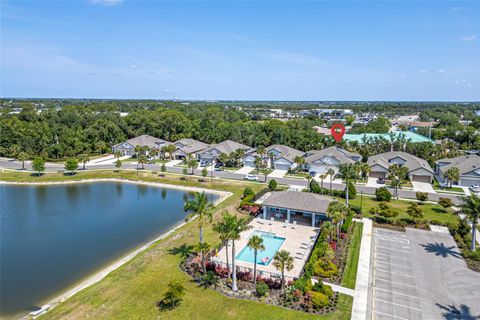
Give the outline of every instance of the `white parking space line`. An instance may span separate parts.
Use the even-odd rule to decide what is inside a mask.
[[[393,238],[386,236],[381,236],[378,235],[374,236],[378,239],[380,239],[386,241],[399,242],[408,244],[411,242],[407,239],[397,238]]]
[[[408,261],[405,255],[405,254],[396,253],[396,251],[394,254],[383,251],[379,251],[375,250],[375,254],[378,254],[390,257],[397,258],[403,258]]]
[[[407,294],[394,291],[384,289],[377,287],[375,287],[374,290],[377,291],[381,291],[391,293],[394,295],[400,295],[416,299],[420,298],[417,296],[415,296]]]
[[[405,305],[397,303],[396,303],[389,301],[383,300],[376,298],[376,302],[377,301],[384,303],[390,304],[392,305],[401,307],[417,311],[422,311],[421,309]]]
[[[402,249],[398,249],[396,248],[383,246],[375,245],[376,248],[392,250],[401,251],[408,253],[410,252],[409,250],[405,250],[405,249],[409,249],[409,246],[402,246]]]
[[[397,266],[395,267],[409,268],[412,272],[413,270],[413,268],[411,266],[407,265],[398,264],[394,263],[389,263],[382,261],[377,260],[374,264],[376,265],[377,263],[382,265]]]
[[[397,316],[390,314],[385,313],[375,310],[374,309],[374,313],[382,315],[396,319],[405,320],[410,320],[410,319]]]
[[[389,283],[399,285],[412,287],[416,288],[416,286],[414,285],[407,284],[403,282],[399,282],[387,280],[375,277],[375,281],[380,281]]]
[[[375,271],[385,272],[387,273],[394,274],[406,277],[415,278],[413,275],[409,275],[401,273],[396,272],[389,270],[385,270],[376,268]]]

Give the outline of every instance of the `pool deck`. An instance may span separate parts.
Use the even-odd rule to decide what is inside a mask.
[[[257,217],[249,223],[253,228],[242,233],[240,240],[235,241],[236,253],[237,256],[246,245],[249,237],[253,232],[257,230],[270,233],[274,233],[277,237],[282,237],[286,239],[279,250],[285,250],[289,251],[294,259],[294,266],[292,270],[284,272],[287,278],[299,277],[300,274],[313,247],[314,242],[320,229],[309,226],[301,225],[294,226],[290,223],[287,228],[283,222],[266,220]],[[273,265],[273,260],[266,266],[257,263],[257,271],[260,275],[262,271],[278,274],[281,274]],[[215,259],[225,264],[226,262],[225,252],[226,248],[224,246]],[[249,268],[253,270],[253,263],[236,260],[236,265],[240,267]],[[231,258],[231,246],[229,246],[229,262],[232,263]]]

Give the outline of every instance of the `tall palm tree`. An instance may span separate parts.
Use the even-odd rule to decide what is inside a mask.
[[[257,148],[257,152],[260,156],[262,160],[263,162],[266,154],[266,150],[264,146],[258,146]],[[265,165],[266,167],[266,164]]]
[[[237,291],[238,290],[236,278],[235,251],[235,240],[240,240],[240,234],[244,231],[248,230],[252,228],[252,226],[248,225],[248,218],[246,217],[239,218],[235,215],[229,215],[231,216],[227,219],[231,219],[230,223],[231,225],[230,233],[232,242],[232,291]]]
[[[331,241],[332,243],[333,235],[336,235],[337,230],[335,225],[331,224],[333,223],[329,221],[327,221],[322,224],[322,231],[327,235],[329,244]]]
[[[22,170],[25,170],[25,161],[28,160],[28,154],[25,152],[19,152],[17,156],[17,160],[22,162]]]
[[[192,200],[185,202],[184,209],[188,214],[185,221],[188,221],[195,217],[197,217],[199,232],[199,242],[203,244],[203,226],[205,221],[211,222],[213,214],[213,204],[208,201],[207,197],[204,192],[197,192]],[[205,257],[202,252],[202,268],[205,273]]]
[[[259,170],[262,168],[263,164],[263,160],[259,157],[255,157],[254,163],[257,173],[258,174],[259,174]]]
[[[149,152],[149,154],[152,158],[153,157],[154,160],[153,160],[155,164],[155,160],[159,153],[159,150],[156,148],[152,148]]]
[[[283,250],[279,250],[281,251],[278,251],[274,258],[273,264],[277,270],[281,271],[281,289],[282,293],[284,292],[285,278],[285,268],[288,272],[289,271],[294,268],[293,267],[293,259],[289,251]]]
[[[168,149],[167,146],[162,146],[160,149],[160,156],[162,160],[165,160],[166,158],[166,154],[168,150],[166,149]]]
[[[340,230],[340,226],[343,221],[343,220],[348,213],[348,207],[344,204],[337,201],[335,201],[330,203],[326,213],[329,218],[331,218],[333,223],[335,224],[337,232],[337,239],[339,236]]]
[[[335,170],[333,168],[329,168],[326,172],[327,176],[328,174],[330,178],[330,194],[332,194],[332,181],[335,175]]]
[[[225,246],[226,259],[228,278],[230,278],[229,252],[229,241],[231,240],[232,220],[230,216],[231,216],[226,210],[222,215],[222,219],[218,221],[214,224],[212,229],[219,234],[219,237],[222,242]]]
[[[311,181],[313,178],[310,174],[306,177],[307,181],[307,188],[309,192],[311,191],[310,186]]]
[[[476,240],[476,227],[480,213],[480,197],[472,193],[471,195],[462,198],[464,203],[462,207],[462,211],[467,217],[471,222],[472,235],[471,238],[471,250],[475,252]]]
[[[253,235],[253,236],[249,238],[249,240],[247,244],[249,248],[251,248],[254,252],[254,275],[253,273],[254,280],[254,284],[256,287],[257,279],[256,275],[257,259],[257,252],[265,250],[265,247],[263,243],[263,238],[257,235]]]
[[[86,162],[90,161],[90,159],[88,155],[89,154],[81,154],[78,156],[78,160],[83,164],[83,170],[85,170],[85,168]]]
[[[326,173],[319,175],[319,177],[321,181],[321,194],[323,194],[323,182],[327,175],[326,174]]]
[[[140,158],[139,157],[142,152],[143,148],[141,145],[136,145],[134,151],[135,149],[136,157],[136,158]]]
[[[169,154],[170,160],[173,160],[173,152],[175,152],[177,148],[174,144],[171,144],[166,147],[166,152],[170,153]]]
[[[236,159],[238,160],[237,164],[240,165],[241,165],[246,154],[246,151],[243,149],[238,149],[235,153]]]
[[[339,171],[337,175],[340,178],[344,179],[346,183],[346,189],[345,187],[346,195],[346,204],[348,207],[349,203],[349,191],[348,184],[349,186],[349,181],[355,179],[356,175],[355,169],[354,168],[352,164],[343,164],[339,166]]]
[[[138,159],[137,168],[138,168],[139,163],[141,166],[142,171],[145,167],[146,162],[147,164],[147,157],[143,154],[141,154]]]
[[[371,170],[370,166],[365,162],[361,162],[360,166],[362,175],[362,178],[366,179],[369,174]]]

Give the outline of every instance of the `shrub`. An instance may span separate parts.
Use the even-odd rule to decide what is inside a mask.
[[[209,287],[213,286],[216,287],[219,281],[218,277],[217,276],[214,271],[207,271],[202,277],[200,281],[200,284],[204,287]]]
[[[312,299],[312,304],[315,309],[320,309],[328,305],[329,301],[329,298],[324,294],[320,292],[313,292],[311,296],[312,296],[311,301]]]
[[[440,197],[438,202],[442,207],[447,208],[451,207],[453,204],[452,200],[449,198],[444,198],[442,197],[441,199]]]
[[[329,278],[338,274],[338,269],[336,265],[330,260],[328,259],[322,258],[315,262],[314,267],[314,275]]]
[[[177,306],[178,306],[181,301],[186,289],[184,288],[182,284],[176,281],[171,281],[168,285],[168,289],[165,294],[163,299],[157,304],[161,309],[173,309]]]
[[[356,197],[356,189],[352,181],[349,181],[348,184],[348,195],[349,199],[355,199]],[[342,197],[345,198],[346,196],[346,187],[344,191]]]
[[[413,203],[408,207],[407,212],[412,218],[419,218],[423,217],[423,212],[419,205],[417,203]]]
[[[332,286],[326,285],[324,284],[319,281],[313,286],[312,290],[316,292],[319,292],[325,294],[328,298],[332,297],[334,293],[332,288],[330,287]]]
[[[321,191],[321,189],[317,181],[316,181],[312,179],[310,182],[310,188],[311,192],[319,194]]]
[[[428,193],[424,192],[416,192],[416,196],[417,200],[421,201],[422,202],[428,200]]]
[[[362,214],[362,211],[360,206],[356,205],[350,205],[350,209],[356,214]]]
[[[255,194],[253,190],[249,187],[246,187],[243,192],[243,196],[244,198],[250,195],[254,195]]]
[[[269,294],[269,287],[266,283],[262,282],[258,282],[256,285],[256,292],[258,296],[263,297],[267,295],[268,292]]]
[[[372,208],[374,213],[386,218],[390,218],[394,217],[398,215],[398,212],[394,211],[391,207],[387,202],[381,202],[378,206],[378,208],[374,209]],[[372,209],[371,212],[372,214]]]
[[[341,228],[341,232],[346,233],[348,232],[352,223],[353,216],[350,213],[346,218]]]
[[[277,188],[277,184],[276,180],[273,179],[269,181],[269,189],[273,191],[275,191]]]
[[[377,201],[383,201],[390,202],[392,196],[388,189],[386,187],[382,187],[377,189],[376,189],[375,193]]]

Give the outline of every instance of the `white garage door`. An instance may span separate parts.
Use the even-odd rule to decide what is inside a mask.
[[[461,186],[470,187],[472,185],[480,185],[480,179],[470,179],[462,178],[459,183]]]
[[[255,167],[254,161],[245,161],[244,165],[250,167]]]
[[[290,167],[290,165],[286,164],[275,164],[275,169],[280,170],[288,170]]]
[[[326,172],[327,170],[328,169],[324,166],[314,165],[312,166],[311,166],[309,171],[312,172],[319,173],[317,174],[322,174]]]

